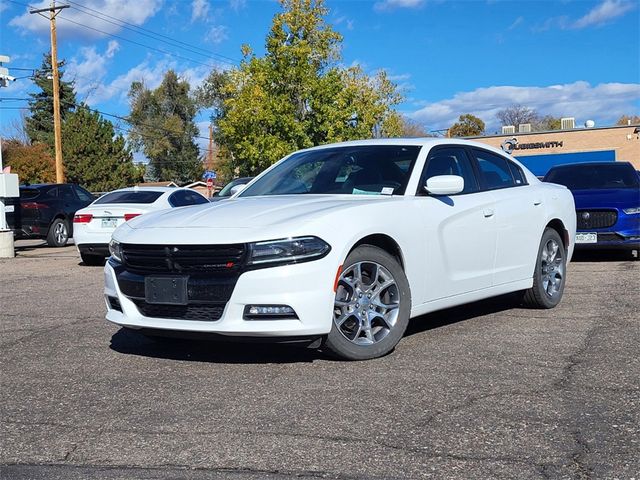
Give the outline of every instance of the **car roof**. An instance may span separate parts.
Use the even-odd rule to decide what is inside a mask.
[[[476,147],[495,152],[502,155],[512,158],[512,156],[503,150],[484,143],[458,138],[444,138],[424,137],[422,138],[392,138],[372,139],[349,141],[344,142],[327,144],[302,150],[300,151],[309,151],[340,147],[359,146],[394,145],[429,147],[440,145],[463,145],[472,147]]]
[[[556,165],[552,167],[553,169],[558,168],[580,167],[595,166],[599,166],[622,165],[627,165],[631,166],[631,162],[621,161],[602,161],[598,162],[583,162],[571,163],[560,165]]]
[[[151,187],[135,186],[133,187],[127,187],[111,191],[106,193],[122,192],[133,191],[161,192],[165,193],[169,192],[173,192],[183,190],[196,191],[190,188],[180,187],[164,187],[160,186],[156,187]]]

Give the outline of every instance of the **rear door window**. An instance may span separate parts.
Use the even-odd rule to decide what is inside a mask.
[[[163,193],[162,191],[117,191],[106,194],[98,199],[94,204],[150,204],[156,201]]]
[[[475,155],[477,160],[480,173],[484,181],[486,189],[498,189],[511,187],[515,185],[514,179],[506,159],[499,155],[479,149],[472,149]]]
[[[94,198],[90,193],[83,189],[77,186],[74,186],[75,193],[82,202],[91,202],[95,199]]]

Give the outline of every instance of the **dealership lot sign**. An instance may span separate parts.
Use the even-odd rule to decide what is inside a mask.
[[[551,141],[543,142],[523,143],[519,143],[516,137],[504,140],[501,146],[504,151],[510,153],[514,150],[537,149],[559,148],[563,147],[563,141]]]

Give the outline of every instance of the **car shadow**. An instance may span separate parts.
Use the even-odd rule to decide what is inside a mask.
[[[260,343],[238,340],[231,341],[215,337],[206,340],[165,337],[148,337],[132,329],[122,328],[111,337],[110,349],[122,354],[181,361],[232,364],[311,363],[317,360],[332,361],[339,361],[317,349],[303,344]],[[411,320],[405,333],[406,337],[474,318],[515,308],[520,305],[521,295],[509,294],[420,316]]]
[[[632,261],[637,261],[638,259],[637,255],[640,255],[640,251],[633,252],[628,250],[575,250],[570,262],[609,262]]]
[[[304,345],[290,344],[262,343],[235,341],[227,341],[218,338],[202,340],[165,337],[149,337],[130,329],[122,328],[112,336],[110,348],[118,353],[180,361],[233,364],[304,363],[309,363],[319,359],[332,360],[315,348],[308,348]]]
[[[512,309],[522,307],[522,295],[517,293],[511,293],[459,306],[437,311],[416,317],[411,319],[405,333],[405,337],[421,333],[478,317],[493,314]]]

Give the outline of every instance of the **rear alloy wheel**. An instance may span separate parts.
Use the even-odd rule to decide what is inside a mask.
[[[67,223],[64,219],[56,218],[51,225],[48,232],[47,239],[47,244],[52,247],[62,247],[66,245],[69,238],[69,228]]]
[[[340,358],[351,360],[361,360],[379,357],[391,351],[402,337],[408,324],[411,302],[409,286],[405,274],[396,260],[384,250],[371,246],[360,246],[349,254],[338,279],[334,307],[332,328],[324,345],[329,352]]]
[[[566,280],[566,258],[564,244],[558,232],[548,227],[543,234],[540,245],[533,280],[533,286],[525,292],[524,299],[525,304],[533,308],[549,309],[555,307],[560,301],[562,297]]]

